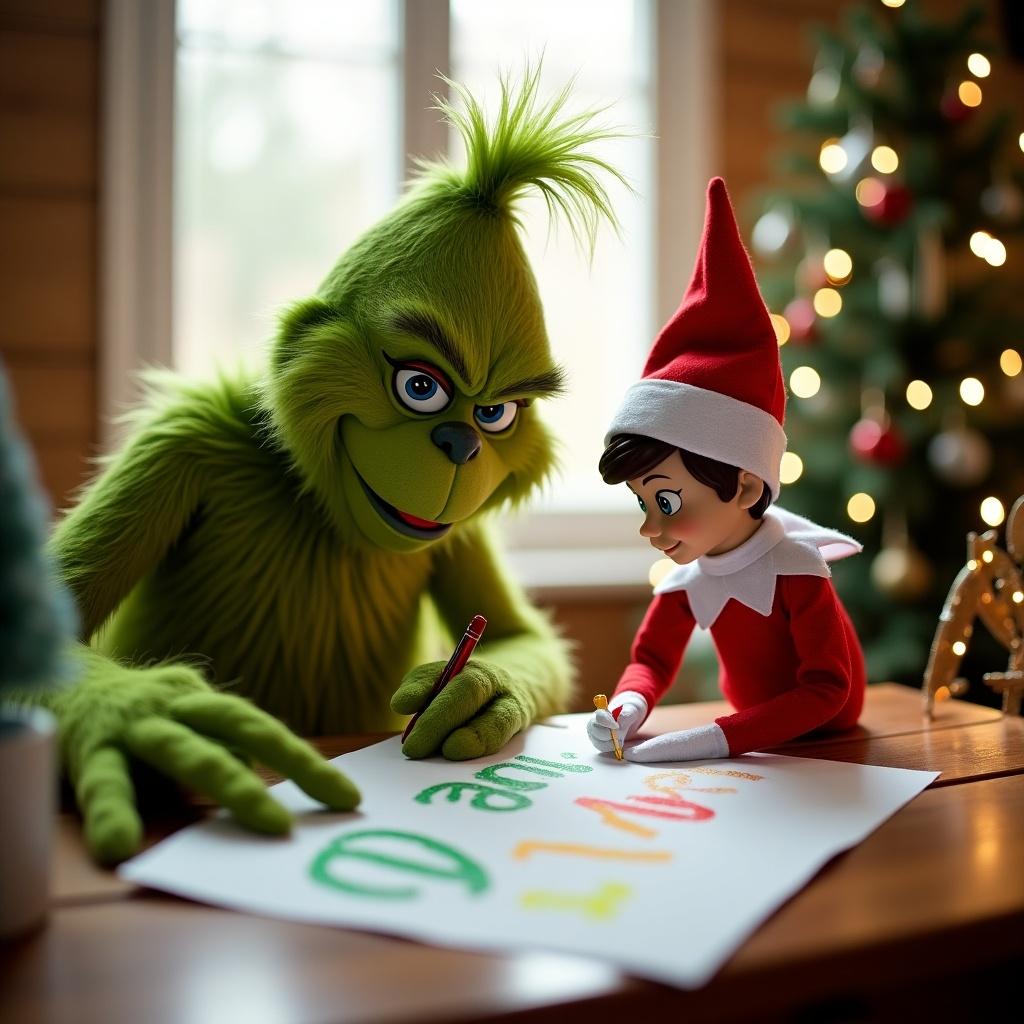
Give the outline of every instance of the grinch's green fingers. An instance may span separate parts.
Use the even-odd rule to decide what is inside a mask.
[[[124,754],[112,747],[104,746],[95,750],[84,759],[75,781],[76,798],[83,817],[86,842],[94,857],[103,864],[114,865],[137,852],[142,836],[142,824],[135,807],[134,789]]]
[[[392,710],[399,714],[411,715],[419,711],[445,666],[444,662],[438,661],[420,665],[408,672],[402,683],[392,696],[390,702]]]
[[[285,834],[291,829],[291,815],[270,796],[262,782],[225,749],[176,722],[154,716],[129,724],[124,735],[125,744],[132,754],[161,771],[211,798],[228,809],[240,823],[256,831],[272,834]]]
[[[528,717],[517,699],[509,694],[495,699],[486,710],[462,727],[453,732],[444,743],[442,750],[443,755],[450,760],[466,760],[494,753],[502,747],[518,732],[528,724]]]
[[[471,718],[499,692],[501,683],[497,670],[485,664],[470,662],[463,671],[453,678],[423,712],[402,748],[404,754],[411,758],[427,757],[439,750],[447,737]]]
[[[185,696],[177,699],[169,706],[168,713],[174,719],[218,741],[232,745],[296,783],[310,796],[333,809],[347,811],[356,807],[360,799],[359,792],[349,779],[326,761],[308,744],[296,736],[277,720],[245,700],[232,695],[206,693]]]

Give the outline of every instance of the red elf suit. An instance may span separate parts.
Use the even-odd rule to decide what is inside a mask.
[[[634,640],[630,660],[609,704],[623,738],[639,726],[673,681],[695,624],[709,629],[719,657],[721,691],[737,711],[709,725],[662,736],[626,749],[630,760],[656,761],[733,756],[779,744],[813,730],[852,728],[861,713],[866,682],[862,652],[851,623],[833,587],[828,562],[860,551],[855,540],[778,508],[770,507],[752,536],[733,550],[676,567],[656,586],[655,597]],[[704,233],[693,276],[681,306],[657,336],[640,381],[629,389],[607,432],[605,443],[624,433],[652,438],[753,473],[769,486],[774,501],[779,496],[779,466],[787,443],[783,428],[785,396],[776,337],[738,231],[723,180],[716,178],[709,185]],[[606,750],[608,712],[597,712],[587,729],[596,745]]]

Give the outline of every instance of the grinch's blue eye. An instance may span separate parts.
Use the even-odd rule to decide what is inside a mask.
[[[637,499],[640,508],[642,512],[646,514],[648,510],[646,505],[642,498],[638,495],[635,495]]]
[[[668,490],[659,490],[656,494],[656,500],[660,510],[664,515],[669,516],[673,515],[680,510],[682,503],[679,492]]]
[[[397,399],[407,408],[417,413],[432,414],[441,411],[451,403],[451,393],[446,381],[426,367],[413,364],[396,364],[392,382],[392,389]]]
[[[514,421],[519,408],[517,402],[506,402],[496,405],[476,406],[474,410],[474,418],[484,431],[494,433],[500,432],[508,429]]]

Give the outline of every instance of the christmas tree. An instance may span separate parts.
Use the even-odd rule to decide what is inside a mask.
[[[68,674],[67,649],[74,632],[75,614],[69,592],[58,582],[44,554],[48,510],[38,484],[34,460],[15,423],[7,379],[0,364],[0,649],[4,653],[0,665],[0,702],[9,697],[22,699],[28,690],[53,686],[64,681]],[[0,705],[0,727],[4,721],[4,709]]]
[[[774,318],[790,394],[781,504],[817,521],[845,528],[864,543],[865,554],[835,566],[836,583],[864,642],[870,680],[895,679],[919,685],[944,595],[965,560],[965,534],[999,526],[1014,499],[1024,491],[1024,293],[1006,250],[1024,226],[1024,127],[982,101],[996,51],[985,43],[982,11],[973,7],[951,22],[930,20],[913,2],[885,1],[850,13],[839,31],[820,30],[806,101],[786,108],[786,125],[803,144],[786,155],[781,186],[765,193],[751,239],[764,295]],[[979,635],[964,668],[975,699],[986,699],[979,675],[1005,662],[1005,652]]]

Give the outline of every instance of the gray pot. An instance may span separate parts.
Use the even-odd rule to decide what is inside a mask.
[[[56,760],[56,722],[48,712],[37,708],[21,708],[0,705],[0,938],[10,937],[41,923],[49,908],[51,866],[57,791]]]

